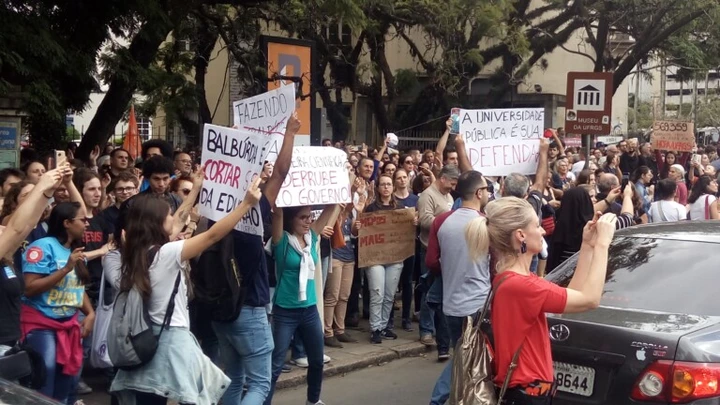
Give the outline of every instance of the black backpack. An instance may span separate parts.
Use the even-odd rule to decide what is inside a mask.
[[[197,259],[192,262],[191,279],[193,283],[194,302],[199,313],[209,317],[212,321],[223,322],[231,322],[236,320],[240,314],[246,293],[247,287],[234,256],[234,239],[232,233],[227,235],[202,253]]]

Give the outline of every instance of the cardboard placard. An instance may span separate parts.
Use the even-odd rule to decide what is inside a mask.
[[[325,205],[347,203],[351,202],[350,184],[347,166],[347,154],[342,150],[330,147],[310,146],[294,147],[290,170],[284,181],[276,202],[278,207]]]
[[[205,178],[200,196],[200,214],[214,221],[220,220],[237,207],[243,200],[247,190],[254,180],[262,171],[264,162],[261,155],[262,147],[266,140],[264,134],[205,124],[204,130],[201,161],[205,169]],[[263,223],[259,203],[249,211],[235,227],[238,231],[263,236]]]
[[[261,134],[266,138],[262,147],[264,160],[275,162],[282,145],[287,123],[295,108],[295,85],[286,85],[253,97],[247,98],[233,103],[233,123],[238,129]]]
[[[414,208],[383,211],[369,213],[361,213],[358,219],[361,223],[358,238],[358,267],[363,268],[375,265],[382,265],[402,262],[415,253],[415,242],[416,228],[414,221],[416,212]]]
[[[468,157],[473,168],[488,176],[503,176],[514,172],[528,175],[536,173],[539,157],[539,147],[544,128],[544,110],[539,108],[531,109],[516,108],[510,109],[460,110],[460,132],[458,136],[464,137]]]
[[[658,150],[685,152],[691,152],[696,145],[694,131],[694,122],[668,121],[655,121],[653,124],[653,132],[651,136],[651,142],[654,148]]]

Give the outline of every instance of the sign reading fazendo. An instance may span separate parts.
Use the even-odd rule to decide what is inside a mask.
[[[539,156],[539,147],[544,127],[544,109],[527,109],[518,108],[514,109],[459,110],[459,135],[464,138],[468,157],[473,169],[490,176],[503,176],[513,172],[529,175],[536,172]]]
[[[567,82],[565,129],[568,134],[583,135],[607,135],[611,133],[612,98],[613,92],[613,84],[612,73],[606,72],[568,72]]]

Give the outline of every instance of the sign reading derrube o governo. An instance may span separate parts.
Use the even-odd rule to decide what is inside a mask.
[[[533,109],[497,109],[475,110],[459,110],[459,135],[464,139],[468,156],[473,169],[490,176],[502,176],[515,172],[528,175],[536,172],[539,156],[539,141],[542,136],[544,125],[544,110],[540,108]]]
[[[249,187],[262,170],[264,161],[263,157],[267,152],[262,149],[268,145],[264,134],[218,126],[205,124],[202,149],[202,164],[205,168],[205,178],[200,196],[200,215],[215,221],[222,219],[242,202]],[[234,228],[239,231],[250,234],[263,235],[263,226],[260,208],[256,204]]]
[[[284,181],[276,201],[277,206],[282,207],[324,205],[347,203],[352,202],[349,177],[347,156],[345,152],[335,148],[306,146],[306,147],[294,147],[290,170]]]

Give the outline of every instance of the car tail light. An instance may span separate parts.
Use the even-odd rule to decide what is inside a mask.
[[[707,363],[675,362],[667,360],[660,360],[651,364],[641,373],[632,390],[631,398],[637,401],[662,401],[676,403],[684,403],[703,398],[714,397],[720,397],[720,363]]]

